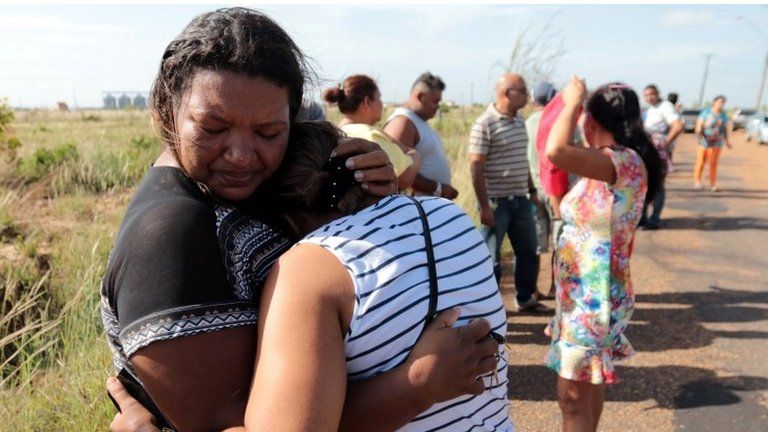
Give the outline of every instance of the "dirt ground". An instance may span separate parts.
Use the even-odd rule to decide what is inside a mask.
[[[661,230],[638,231],[631,266],[637,306],[627,334],[638,355],[617,367],[621,382],[607,389],[605,410],[598,430],[627,432],[638,431],[768,431],[768,242],[768,146],[746,143],[740,131],[733,136],[734,150],[724,149],[721,158],[717,193],[694,190],[692,177],[697,145],[693,134],[684,134],[678,140],[675,156],[675,170],[667,180],[667,195]],[[542,332],[550,317],[515,313],[513,278],[504,276],[502,290],[509,317],[508,347],[510,352],[509,395],[512,402],[510,412],[518,431],[555,431],[560,429],[560,416],[555,397],[555,375],[542,364],[549,342]],[[538,288],[546,293],[550,268],[548,255],[543,255]]]

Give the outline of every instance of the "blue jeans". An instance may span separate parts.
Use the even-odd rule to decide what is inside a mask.
[[[539,256],[537,252],[538,245],[535,221],[534,217],[535,205],[524,196],[516,196],[512,198],[491,198],[491,204],[495,206],[494,213],[495,225],[491,227],[482,226],[481,231],[494,261],[494,272],[498,283],[501,278],[501,246],[505,233],[509,239],[515,254],[515,273],[514,277],[518,304],[523,304],[529,302],[536,290],[539,268]]]
[[[651,204],[653,208],[650,218],[647,216],[647,212],[649,205],[647,202],[644,204],[642,216],[640,222],[642,224],[647,224],[658,225],[660,222],[660,217],[665,201],[665,191],[664,182],[662,182],[658,191],[654,199]]]

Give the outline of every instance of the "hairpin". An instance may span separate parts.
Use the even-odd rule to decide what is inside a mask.
[[[609,89],[614,90],[628,89],[632,90],[632,88],[630,85],[623,83],[617,83],[613,84],[610,84],[608,87]]]
[[[328,208],[337,209],[340,198],[356,183],[354,176],[354,172],[346,167],[346,157],[337,156],[328,159],[323,167],[323,171],[328,172],[329,176],[321,190],[321,207]]]

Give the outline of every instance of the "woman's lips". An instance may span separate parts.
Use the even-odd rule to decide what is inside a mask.
[[[257,176],[255,171],[221,171],[217,174],[223,179],[227,186],[247,186],[253,183]]]

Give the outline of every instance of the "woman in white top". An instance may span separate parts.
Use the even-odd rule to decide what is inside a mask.
[[[419,153],[415,150],[407,148],[373,126],[381,120],[383,108],[381,94],[375,81],[366,75],[353,75],[348,77],[337,86],[326,89],[323,93],[323,99],[330,104],[336,104],[343,116],[338,125],[347,136],[376,142],[388,155],[398,178],[398,186],[401,191],[405,191],[410,188],[420,168],[421,160]]]
[[[340,428],[341,411],[356,401],[345,399],[347,380],[370,379],[416,356],[418,361],[429,361],[410,352],[425,327],[430,303],[428,260],[423,226],[417,203],[423,207],[431,236],[438,289],[435,311],[459,308],[458,326],[480,317],[489,321],[492,334],[496,339],[506,334],[506,315],[494,276],[489,252],[470,218],[458,206],[443,198],[392,196],[378,200],[355,185],[351,174],[331,156],[339,135],[324,123],[301,123],[292,130],[292,140],[282,169],[275,175],[271,193],[278,208],[296,235],[307,235],[279,259],[265,285],[260,314],[256,372],[246,414],[245,427],[263,430],[336,430]],[[401,401],[403,408],[420,412],[407,424],[371,424],[365,430],[513,431],[507,397],[507,356],[504,345],[488,344],[488,356],[478,363],[476,393],[429,406],[413,401]],[[495,365],[495,373],[481,373]]]

